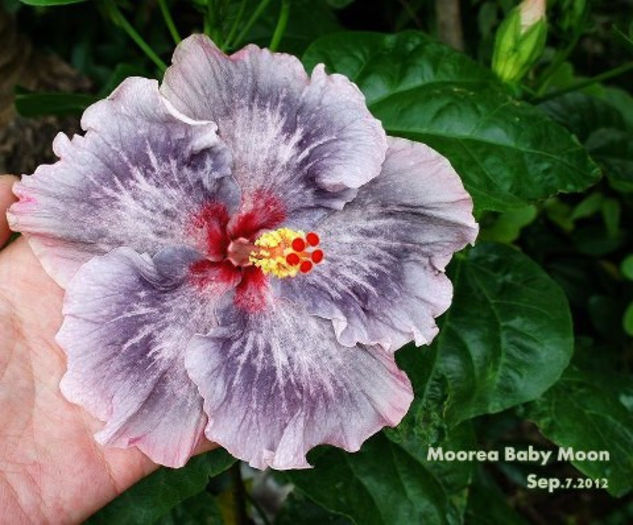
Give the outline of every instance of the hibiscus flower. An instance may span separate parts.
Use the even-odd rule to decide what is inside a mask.
[[[399,423],[414,397],[408,377],[395,364],[394,352],[406,343],[428,344],[438,332],[434,319],[449,307],[453,289],[443,270],[454,252],[473,242],[477,233],[471,199],[447,159],[423,144],[386,136],[379,122],[372,117],[358,88],[342,75],[328,75],[321,64],[308,77],[297,58],[250,45],[227,57],[207,37],[195,35],[180,43],[160,88],[155,80],[128,78],[107,98],[88,108],[81,119],[84,136],[57,135],[53,147],[59,162],[42,166],[15,187],[19,200],[8,213],[12,228],[24,233],[48,274],[65,290],[64,321],[56,338],[68,357],[68,369],[60,385],[64,395],[106,423],[96,436],[101,444],[138,447],[157,463],[175,467],[185,464],[204,435],[255,468],[307,468],[306,452],[323,442],[354,451],[381,427]]]

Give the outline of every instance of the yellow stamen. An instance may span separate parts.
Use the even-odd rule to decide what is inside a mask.
[[[292,277],[296,276],[299,271],[299,267],[288,264],[286,260],[287,255],[294,252],[292,248],[292,241],[296,238],[304,238],[304,232],[300,231],[295,231],[288,228],[280,228],[280,229],[264,233],[254,243],[259,249],[253,251],[248,260],[254,265],[262,269],[265,274],[271,274],[279,278]]]
[[[264,233],[254,243],[255,249],[249,254],[249,262],[258,267],[266,274],[271,274],[279,278],[293,277],[300,273],[309,273],[315,264],[320,263],[323,258],[322,250],[308,250],[318,244],[318,236],[311,232],[307,235],[302,231],[297,231],[286,228],[281,228],[276,230]]]

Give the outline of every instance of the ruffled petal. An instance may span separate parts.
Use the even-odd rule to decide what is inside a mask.
[[[68,285],[63,311],[64,321],[56,339],[68,356],[68,369],[61,382],[62,393],[70,401],[81,405],[106,424],[95,437],[100,443],[122,447],[135,445],[155,462],[172,467],[182,466],[192,454],[202,436],[206,420],[198,391],[185,372],[184,351],[188,341],[196,331],[206,331],[215,323],[212,308],[215,298],[235,282],[219,280],[215,287],[205,286],[204,293],[191,281],[189,268],[199,257],[195,252],[185,249],[166,249],[152,259],[126,248],[118,248],[104,256],[96,257],[81,267]],[[207,267],[208,276],[214,270]]]
[[[325,254],[324,262],[307,275],[279,282],[280,293],[307,306],[311,313],[332,320],[339,342],[344,345],[379,344],[387,349],[395,350],[413,339],[419,345],[429,343],[439,331],[434,319],[449,307],[452,296],[452,285],[443,272],[453,253],[475,240],[478,230],[472,214],[472,200],[464,189],[459,177],[445,158],[425,145],[402,139],[389,138],[389,149],[380,175],[361,189],[357,197],[341,211],[332,213],[315,227],[321,238],[321,248]]]
[[[322,65],[316,67],[309,78],[299,60],[291,55],[276,53],[250,45],[229,57],[204,35],[194,35],[183,41],[176,49],[171,67],[167,70],[161,90],[178,109],[192,118],[212,120],[218,124],[220,137],[230,148],[234,158],[234,175],[247,199],[260,190],[282,200],[287,217],[312,208],[341,208],[355,193],[355,189],[378,175],[386,150],[386,137],[381,125],[367,110],[364,97],[355,85],[340,74],[327,75]]]
[[[235,206],[239,196],[230,176],[231,160],[229,151],[219,140],[215,123],[192,120],[179,113],[160,95],[156,81],[131,77],[123,82],[110,97],[89,107],[82,117],[82,126],[87,134],[70,139],[62,133],[55,138],[53,149],[60,160],[54,164],[40,166],[32,176],[24,177],[14,190],[20,201],[11,207],[8,215],[13,229],[28,234],[32,247],[51,276],[63,287],[84,261],[120,246],[129,246],[140,252],[155,253],[165,246],[187,242],[193,217],[207,201],[214,200]]]
[[[197,385],[204,399],[204,409],[210,419],[205,432],[207,438],[225,447],[231,454],[257,468],[293,469],[310,467],[306,459],[306,452],[318,444],[326,443],[356,452],[366,439],[386,425],[395,426],[405,414],[412,400],[411,385],[405,373],[398,369],[392,355],[377,347],[343,347],[336,340],[328,321],[310,315],[299,306],[286,301],[272,301],[262,313],[250,313],[230,305],[219,312],[219,325],[206,336],[195,336],[188,347],[185,360],[188,373]]]

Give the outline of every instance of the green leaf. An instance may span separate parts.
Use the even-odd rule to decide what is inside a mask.
[[[478,239],[480,241],[493,241],[503,243],[512,243],[519,237],[522,229],[534,221],[538,214],[536,207],[532,205],[507,211],[499,215],[491,225],[481,229]]]
[[[444,416],[448,395],[448,386],[445,378],[434,374],[438,357],[437,348],[417,348],[410,343],[396,354],[398,364],[407,374],[411,381],[414,392],[414,400],[406,416],[396,428],[384,430],[385,435],[414,457],[441,482],[451,505],[450,509],[455,516],[462,516],[465,511],[467,500],[467,488],[470,483],[473,472],[473,465],[468,462],[443,462],[427,461],[427,455],[430,446],[456,450],[476,449],[475,435],[470,421],[464,422],[453,428],[448,428]]]
[[[341,27],[332,9],[325,0],[293,0],[287,25],[278,50],[298,55],[302,54],[313,40],[321,36],[330,33],[340,31]],[[262,46],[268,46],[278,21],[281,2],[277,1],[271,3],[246,37],[246,41],[255,43]],[[253,6],[257,6],[257,2],[252,2]]]
[[[547,95],[551,91],[559,90],[576,86],[582,82],[588,81],[589,77],[581,75],[575,71],[575,65],[568,61],[563,62],[549,78],[546,83],[548,87],[546,91],[543,95]],[[588,95],[600,97],[600,93],[604,92],[604,87],[598,83],[590,84],[578,91]]]
[[[88,0],[20,0],[22,3],[33,6],[55,6],[72,4],[79,3],[87,1]]]
[[[622,331],[622,325],[621,321],[622,307],[620,303],[615,296],[604,295],[600,294],[592,294],[586,302],[587,313],[595,330],[607,340],[618,338]],[[575,349],[575,358],[577,357],[578,349]],[[585,288],[587,287],[586,281],[584,282]]]
[[[496,2],[487,1],[482,4],[477,16],[477,26],[482,37],[487,40],[494,35],[494,28],[499,24],[499,17],[498,13],[499,7]]]
[[[633,96],[627,91],[615,86],[606,86],[600,85],[601,89],[595,96],[609,103],[619,111],[626,124],[628,129],[633,130]]]
[[[619,42],[631,52],[633,52],[633,38],[632,38],[626,34],[621,30],[615,26],[612,26],[612,32],[613,34]]]
[[[591,478],[607,478],[609,482],[608,490],[612,495],[622,496],[633,488],[633,454],[631,448],[633,441],[633,415],[622,402],[620,397],[625,394],[629,395],[633,388],[633,384],[630,378],[616,378],[613,373],[608,375],[590,371],[583,371],[571,366],[565,373],[560,381],[543,396],[528,407],[528,417],[536,423],[544,435],[561,447],[571,447],[576,451],[594,451],[607,450],[610,454],[610,461],[572,461],[574,466]]]
[[[585,218],[590,217],[600,211],[603,205],[605,199],[603,194],[599,192],[595,192],[585,197],[581,202],[576,205],[572,212],[570,217],[572,221]]]
[[[356,0],[327,0],[327,4],[333,8],[336,9],[341,9],[348,6],[349,5],[355,1]]]
[[[451,425],[481,414],[498,412],[515,405],[537,398],[557,381],[568,364],[573,350],[573,339],[571,317],[567,300],[562,290],[537,264],[517,250],[504,245],[483,243],[470,250],[467,257],[459,257],[451,267],[452,280],[455,288],[453,304],[445,317],[440,334],[434,344],[437,350],[436,373],[447,380],[448,399],[443,412]]]
[[[344,516],[333,513],[318,505],[313,502],[298,491],[293,491],[289,495],[279,513],[275,518],[275,525],[349,525],[354,523]]]
[[[217,449],[205,454],[192,458],[185,467],[178,469],[161,468],[126,491],[113,501],[90,518],[87,523],[92,524],[106,524],[115,523],[119,525],[152,523],[169,513],[172,509],[185,500],[202,492],[205,488],[210,477],[216,476],[230,467],[236,461],[223,449]]]
[[[620,269],[623,276],[629,280],[633,280],[633,254],[630,254],[621,262]]]
[[[574,228],[574,223],[572,216],[573,211],[570,205],[556,197],[552,197],[546,201],[543,206],[545,212],[550,221],[551,221],[565,231],[570,233]]]
[[[603,99],[581,93],[570,93],[544,103],[539,106],[555,120],[578,136],[593,159],[602,166],[612,186],[618,191],[627,192],[633,191],[633,132],[624,109],[631,106],[632,99],[610,88],[604,95]]]
[[[625,121],[620,111],[607,101],[579,92],[572,92],[540,104],[538,107],[544,111],[554,120],[564,126],[577,136],[580,141],[584,143],[595,130],[603,128],[625,129]]]
[[[470,525],[526,525],[529,523],[519,515],[509,504],[505,495],[486,471],[481,467],[477,470],[477,474],[469,492],[468,505],[466,517],[467,521]]]
[[[219,507],[216,498],[208,492],[204,491],[185,500],[175,507],[167,514],[154,523],[158,525],[223,525],[224,521]]]
[[[605,235],[605,230],[604,226],[596,224],[592,224],[575,229],[571,236],[573,242],[576,250],[582,254],[589,255],[593,257],[602,257],[616,251],[622,247],[626,241],[626,232],[619,230],[612,236]]]
[[[408,32],[392,35],[347,32],[324,36],[312,44],[302,57],[307,70],[323,61],[330,71],[343,73],[356,83],[366,96],[370,111],[381,120],[388,134],[401,136],[426,143],[447,157],[462,177],[465,185],[473,197],[477,209],[502,211],[523,206],[557,192],[581,191],[598,180],[599,170],[573,135],[532,106],[514,100],[496,80],[490,71],[468,58],[418,32]]]
[[[603,201],[601,209],[608,237],[613,238],[618,235],[620,225],[621,209],[620,201],[612,198],[608,198]]]
[[[596,161],[603,165],[611,186],[615,189],[622,192],[633,192],[633,132],[629,131],[610,128],[601,128],[592,133],[586,142],[586,147]]]
[[[49,115],[60,115],[81,114],[88,106],[97,101],[97,97],[90,94],[68,93],[26,93],[21,91],[16,93],[15,98],[15,106],[18,113],[23,116],[28,117],[35,117]]]
[[[628,305],[628,306],[624,314],[622,324],[623,322],[623,327],[625,331],[629,336],[633,336],[633,302]]]
[[[450,516],[454,516],[446,494],[440,482],[426,466],[381,433],[366,442],[358,453],[351,454],[329,447],[321,447],[312,452],[309,459],[315,465],[314,469],[288,472],[286,476],[299,490],[318,503],[331,511],[344,515],[359,525],[409,525],[413,523],[429,523],[440,524],[451,523]]]
[[[119,63],[115,67],[109,77],[104,83],[99,92],[99,97],[108,97],[127,77],[134,76],[145,76],[145,71],[139,66],[133,64]]]

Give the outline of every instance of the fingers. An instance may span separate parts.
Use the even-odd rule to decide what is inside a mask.
[[[10,175],[0,175],[0,248],[7,242],[11,232],[7,223],[6,212],[10,205],[17,200],[12,191],[13,184],[19,180],[17,177]]]
[[[220,446],[217,443],[211,442],[205,438],[201,440],[201,441],[196,448],[194,453],[195,455],[210,451]]]

